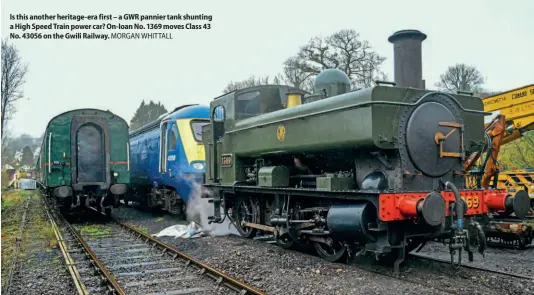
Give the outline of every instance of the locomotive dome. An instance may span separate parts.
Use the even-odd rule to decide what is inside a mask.
[[[314,84],[314,93],[317,94],[321,92],[321,91],[325,91],[326,96],[329,97],[339,95],[348,92],[350,89],[350,80],[348,76],[342,71],[337,69],[327,69],[318,74],[315,79]]]

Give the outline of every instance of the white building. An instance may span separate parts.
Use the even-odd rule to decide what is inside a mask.
[[[15,156],[14,154],[14,159],[19,162],[22,161],[23,152],[21,149],[20,151],[16,151]]]

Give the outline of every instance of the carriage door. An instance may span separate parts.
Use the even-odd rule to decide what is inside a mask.
[[[105,158],[105,148],[104,135],[100,127],[90,123],[88,123],[81,126],[76,133],[76,143],[77,149],[76,158],[77,182],[105,182],[106,178],[105,171],[106,171],[105,166],[106,159]]]

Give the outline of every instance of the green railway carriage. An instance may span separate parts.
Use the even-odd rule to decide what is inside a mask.
[[[49,196],[56,198],[63,212],[77,211],[89,207],[105,211],[107,215],[111,214],[111,208],[118,206],[120,200],[127,191],[130,179],[129,164],[129,146],[128,125],[124,119],[110,112],[96,109],[77,109],[60,114],[51,119],[46,128],[37,165],[38,181],[42,190]]]

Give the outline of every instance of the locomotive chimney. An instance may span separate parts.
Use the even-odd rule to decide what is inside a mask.
[[[417,30],[402,30],[396,32],[388,38],[388,41],[394,44],[394,78],[398,87],[408,87],[424,89],[425,85],[422,79],[422,43],[427,37],[425,34]]]

